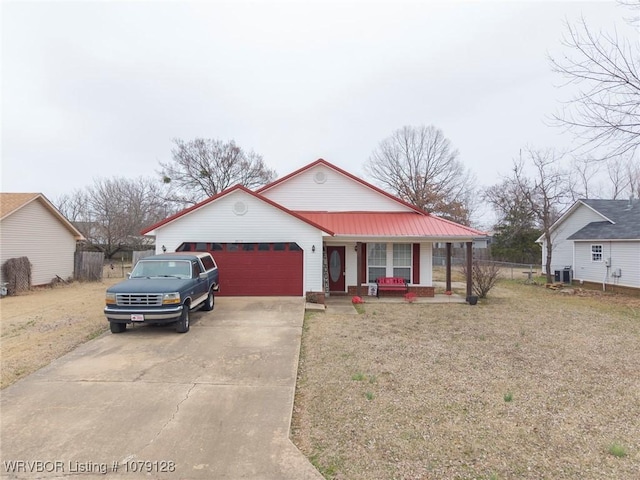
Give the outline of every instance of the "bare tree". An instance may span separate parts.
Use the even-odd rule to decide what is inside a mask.
[[[536,220],[543,233],[547,249],[545,262],[547,282],[552,283],[551,267],[553,246],[551,231],[552,224],[558,219],[560,212],[570,200],[569,193],[569,184],[570,178],[568,174],[561,166],[562,156],[552,149],[538,150],[529,148],[525,150],[527,163],[521,157],[515,161],[512,175],[512,179],[521,196],[528,204],[531,213]],[[531,176],[527,175],[527,165],[532,172]]]
[[[116,177],[112,179],[95,179],[93,185],[61,197],[56,202],[56,206],[80,230],[91,245],[104,252],[106,257],[110,258],[124,247],[137,248],[145,245],[147,240],[139,234],[143,228],[163,219],[173,213],[164,200],[160,186],[150,178],[141,177],[134,180]]]
[[[86,191],[82,190],[76,190],[69,194],[64,194],[57,198],[54,202],[59,211],[70,221],[74,223],[81,222],[86,218],[88,207],[89,199]]]
[[[600,162],[595,162],[590,158],[582,159],[574,158],[571,163],[571,167],[570,175],[571,179],[569,183],[570,192],[572,201],[585,198],[596,198],[599,194],[602,182],[597,182],[601,167]]]
[[[412,127],[406,125],[381,142],[364,165],[369,176],[383,188],[391,191],[400,198],[422,209],[468,226],[475,196],[475,179],[458,159],[458,153],[439,129],[433,126]]]
[[[203,199],[214,195],[237,183],[249,188],[257,188],[274,180],[276,176],[275,170],[269,169],[264,162],[261,156],[253,152],[248,153],[236,145],[234,141],[226,142],[214,139],[197,138],[188,142],[178,139],[174,139],[174,147],[172,151],[172,161],[164,163],[160,162],[162,181],[170,187],[168,199],[183,205],[194,204]]]
[[[640,143],[640,43],[638,34],[632,41],[620,37],[617,31],[611,33],[591,31],[584,18],[574,26],[567,23],[567,30],[561,42],[569,52],[557,58],[549,57],[552,69],[566,78],[566,85],[579,85],[579,91],[554,117],[556,123],[571,131],[580,142],[582,147],[592,152],[603,146],[606,151],[605,158],[636,151]],[[638,8],[639,0],[627,1],[628,6]]]
[[[632,161],[629,161],[627,165],[627,174],[629,181],[629,197],[640,198],[640,163]]]
[[[626,191],[630,189],[630,180],[631,182],[630,173],[631,173],[630,166],[630,162],[621,161],[618,157],[613,159],[609,159],[606,163],[606,170],[610,188],[609,190],[611,199],[616,199],[623,198]]]

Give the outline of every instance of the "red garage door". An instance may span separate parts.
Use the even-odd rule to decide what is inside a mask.
[[[303,296],[303,252],[296,243],[205,243],[186,242],[182,244],[176,251],[209,251],[214,257],[218,266],[220,278],[220,296]]]

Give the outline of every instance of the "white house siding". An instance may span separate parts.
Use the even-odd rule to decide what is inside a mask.
[[[564,219],[552,232],[552,259],[551,270],[552,274],[555,270],[561,270],[566,266],[571,266],[575,269],[573,253],[573,242],[566,239],[591,222],[604,221],[603,217],[585,205],[581,204]],[[547,245],[545,241],[543,244],[541,261],[542,261],[543,272],[546,272],[545,268],[547,251]]]
[[[156,253],[161,253],[163,244],[169,252],[173,252],[183,242],[251,243],[256,242],[295,242],[304,250],[304,280],[303,291],[322,291],[322,232],[310,225],[242,191],[238,190],[204,206],[156,230]],[[236,215],[236,211],[242,211],[240,201],[246,206],[246,213]],[[312,252],[313,245],[316,251]]]
[[[43,285],[48,283],[57,276],[66,279],[73,276],[74,266],[74,253],[76,249],[76,241],[73,235],[40,201],[36,200],[29,203],[4,219],[0,226],[0,264],[11,258],[27,256],[32,265],[32,285]]]
[[[347,211],[412,211],[409,208],[323,165],[317,165],[261,193],[262,195],[291,210],[308,211],[330,211],[334,212]],[[322,183],[317,182],[319,177]]]
[[[575,257],[578,268],[574,270],[574,280],[581,280],[600,283],[615,284],[639,288],[640,284],[640,242],[636,241],[575,241]],[[603,262],[593,262],[591,258],[591,248],[593,244],[603,245]],[[616,278],[611,275],[615,269],[621,269],[622,277]],[[610,260],[610,267],[607,271],[605,260]]]

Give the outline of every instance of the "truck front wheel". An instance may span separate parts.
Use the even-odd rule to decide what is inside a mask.
[[[176,330],[179,333],[185,333],[189,331],[190,325],[190,313],[188,304],[184,304],[183,307],[180,319],[178,320]]]
[[[109,322],[110,324],[110,331],[115,334],[124,332],[126,329],[126,323]]]

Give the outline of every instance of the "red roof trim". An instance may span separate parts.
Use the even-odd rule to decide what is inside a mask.
[[[165,219],[141,231],[141,235],[145,235],[149,232],[168,224],[181,217],[221,198],[237,190],[240,190],[300,220],[333,236],[333,232],[318,224],[304,217],[297,213],[287,209],[281,205],[259,194],[254,192],[239,184],[204,200]]]
[[[425,215],[430,215],[429,213],[369,183],[340,168],[321,158],[301,168],[260,188],[255,191],[261,194],[266,191],[295,176],[318,165],[323,165],[334,170],[339,173],[361,184],[366,187],[395,201],[413,210],[418,213]]]

